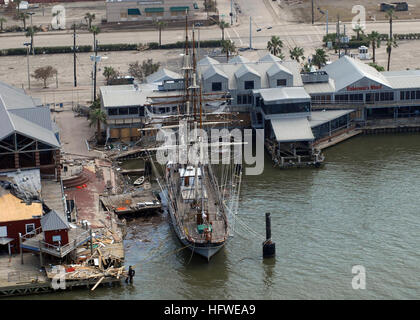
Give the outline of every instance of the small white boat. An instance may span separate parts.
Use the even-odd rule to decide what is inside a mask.
[[[133,184],[136,185],[142,185],[144,183],[145,179],[144,175],[143,177],[142,175],[141,177],[135,180]]]

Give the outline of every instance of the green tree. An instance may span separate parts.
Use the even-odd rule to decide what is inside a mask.
[[[228,63],[229,59],[229,55],[236,52],[236,47],[234,43],[230,40],[224,40],[226,41],[222,41],[222,53],[226,53],[227,61]]]
[[[372,31],[368,36],[369,42],[371,43],[373,55],[373,61],[374,65],[376,63],[375,58],[376,60],[376,48],[379,48],[380,46],[381,41],[380,39],[380,35],[378,32],[374,31]]]
[[[96,35],[98,35],[101,31],[99,27],[97,26],[92,26],[89,30],[93,35],[93,48],[95,52],[96,46]]]
[[[91,127],[94,126],[96,127],[97,133],[96,132],[98,142],[102,140],[101,137],[101,125],[107,123],[107,116],[105,112],[99,107],[100,108],[92,108],[89,114],[89,118],[90,124],[89,124]]]
[[[25,34],[26,37],[30,37],[31,41],[30,50],[32,53],[33,55],[34,53],[34,36],[37,31],[33,28],[35,27],[28,27],[28,28]]]
[[[85,14],[84,18],[87,23],[89,31],[91,29],[92,25],[92,21],[95,20],[95,14],[92,14],[88,12],[88,13]]]
[[[316,49],[316,51],[314,55],[313,56],[312,63],[320,69],[322,66],[322,65],[326,64],[327,60],[327,56],[326,52],[322,49]]]
[[[281,54],[281,50],[283,47],[283,43],[278,36],[272,36],[270,41],[267,44],[267,48],[270,52],[272,54],[276,56],[280,56],[278,55]]]
[[[228,23],[223,20],[219,22],[219,27],[222,31],[222,41],[225,41],[225,28],[228,28],[230,26],[229,23]]]
[[[360,40],[360,33],[362,33],[363,35],[364,32],[362,27],[358,24],[354,27],[356,28],[353,28],[353,31],[356,32],[356,39],[359,40]]]
[[[163,21],[157,21],[156,20],[155,25],[159,32],[159,46],[161,46],[161,35],[162,31],[167,25],[167,23]]]
[[[390,68],[390,63],[392,47],[397,47],[397,45],[396,41],[393,36],[392,29],[393,19],[398,17],[395,16],[395,10],[392,8],[386,12],[386,16],[389,20],[389,24],[390,28],[389,37],[387,43],[387,47],[388,61],[387,68],[388,72]]]
[[[23,24],[23,29],[26,30],[26,19],[30,18],[29,17],[29,15],[25,12],[18,12],[15,17],[16,20],[21,20]]]
[[[369,63],[368,65],[374,68],[378,71],[380,72],[385,71],[385,68],[377,64],[372,62],[373,63]]]
[[[291,59],[295,60],[299,63],[305,59],[304,54],[304,49],[300,47],[294,47],[290,52],[289,50]]]
[[[38,80],[42,80],[44,84],[44,88],[47,88],[47,81],[48,79],[53,77],[57,72],[58,71],[51,66],[45,66],[47,67],[42,67],[35,70],[33,75],[31,76]]]
[[[391,70],[390,69],[390,65],[391,55],[392,48],[394,48],[398,47],[397,41],[396,41],[395,37],[392,38],[387,40],[386,49],[387,54],[388,54],[387,71]]]
[[[7,22],[7,19],[3,17],[0,17],[0,31],[3,32],[3,24]]]
[[[153,59],[149,59],[147,60],[142,62],[142,64],[141,64],[137,61],[129,64],[129,66],[128,73],[133,77],[139,80],[139,81],[143,81],[146,77],[154,73],[159,70],[160,64],[161,63],[153,63]]]
[[[106,79],[107,80],[107,84],[110,84],[111,80],[115,79],[119,74],[119,72],[112,67],[110,66],[106,66],[104,69],[103,75]]]

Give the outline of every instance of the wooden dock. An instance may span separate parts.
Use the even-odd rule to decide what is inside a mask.
[[[9,256],[5,255],[0,256],[0,297],[7,297],[21,295],[28,295],[52,292],[57,291],[52,287],[52,282],[47,276],[45,272],[40,265],[39,259],[37,256],[30,253],[24,253],[25,264],[21,264],[20,256],[18,255]],[[93,279],[89,279],[66,281],[65,290],[71,290],[78,287],[83,288],[83,287],[90,288],[94,286],[99,280],[94,278]],[[100,282],[102,286],[107,285],[111,286],[115,284],[120,284],[122,277],[119,279],[111,277],[107,277]]]

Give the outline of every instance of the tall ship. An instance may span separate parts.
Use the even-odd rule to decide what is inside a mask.
[[[174,101],[158,102],[157,104],[167,105],[173,103],[177,104],[178,114],[166,115],[152,118],[152,124],[158,122],[160,130],[170,129],[175,132],[176,142],[174,146],[161,146],[161,150],[176,149],[178,156],[162,165],[164,172],[161,185],[173,229],[180,242],[193,253],[203,257],[208,261],[225,246],[228,240],[233,234],[235,215],[238,209],[239,197],[242,173],[242,165],[234,160],[232,149],[243,142],[232,143],[230,138],[223,141],[210,141],[209,128],[226,129],[232,122],[232,115],[228,112],[221,111],[221,106],[226,104],[227,94],[202,93],[196,62],[196,46],[194,38],[194,29],[192,33],[192,46],[188,39],[188,27],[186,27],[185,51],[183,55],[183,61],[184,89],[182,95],[172,96]],[[208,156],[217,154],[220,160],[218,164],[211,164]]]

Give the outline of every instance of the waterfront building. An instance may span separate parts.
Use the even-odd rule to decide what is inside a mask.
[[[173,104],[162,105],[154,104],[157,101],[162,101],[171,96],[182,94],[183,84],[182,76],[175,72],[166,69],[162,69],[146,78],[146,82],[141,84],[136,83],[129,85],[124,85],[104,86],[100,87],[100,96],[101,107],[107,116],[107,120],[105,126],[107,141],[119,140],[127,142],[139,140],[141,134],[140,130],[144,125],[147,119],[151,119],[153,115],[172,114],[176,112],[177,106]]]
[[[106,16],[107,22],[139,22],[161,20],[176,20],[185,19],[186,13],[190,19],[200,8],[199,3],[202,10],[204,7],[202,1],[192,0],[144,0],[140,1],[136,0],[106,0]]]
[[[322,68],[318,73],[322,73],[322,77],[318,75],[318,81],[310,81],[311,78],[317,78],[316,74],[303,74],[305,90],[311,97],[313,107],[319,108],[331,108],[338,109],[352,108],[357,110],[355,119],[363,123],[373,120],[388,119],[411,118],[420,116],[420,70],[412,70],[381,72],[357,59],[346,56]]]
[[[49,108],[43,106],[40,100],[29,96],[22,90],[0,82],[0,172],[24,168],[39,168],[42,176],[47,177],[53,177],[59,180],[60,176],[60,148],[59,131],[57,126],[51,119],[51,114]]]
[[[198,64],[202,74],[203,91],[209,93],[228,91],[231,99],[231,110],[249,113],[251,118],[252,127],[258,129],[263,127],[265,135],[265,146],[278,166],[294,166],[317,165],[323,161],[323,155],[315,148],[314,143],[320,139],[351,129],[351,117],[352,109],[341,111],[311,111],[311,97],[305,90],[304,84],[299,65],[296,61],[284,61],[270,54],[268,54],[257,61],[250,61],[244,57],[238,56],[226,63],[220,63],[206,57]]]

